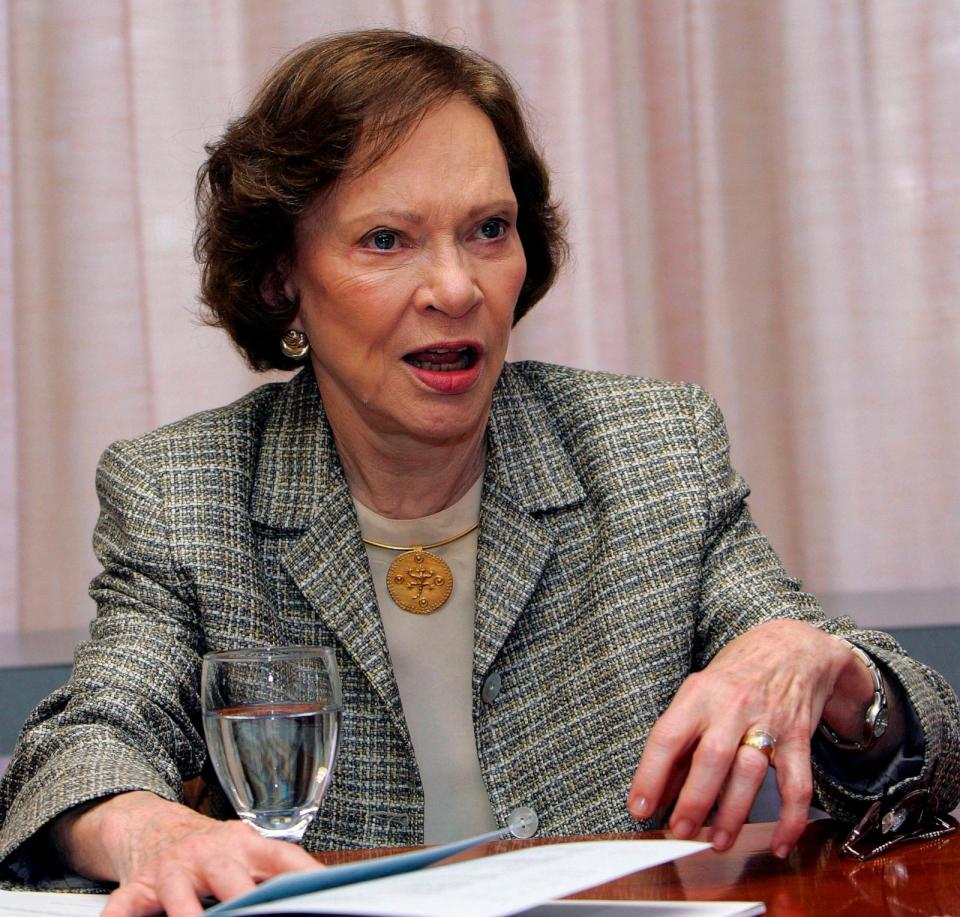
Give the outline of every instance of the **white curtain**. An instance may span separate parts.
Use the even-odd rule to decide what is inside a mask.
[[[400,26],[472,46],[504,64],[523,89],[570,219],[574,261],[554,291],[516,330],[511,355],[701,383],[716,394],[728,419],[736,463],[754,487],[753,510],[790,569],[815,590],[851,593],[960,588],[960,53],[960,4],[954,0],[739,0],[395,0],[391,2],[260,0],[6,0],[0,4],[0,507],[0,633],[80,626],[93,615],[85,584],[97,569],[88,543],[97,512],[92,473],[106,444],[236,397],[264,379],[249,374],[221,334],[198,323],[191,255],[193,177],[207,142],[242,108],[264,74],[283,52],[322,32],[364,26]]]

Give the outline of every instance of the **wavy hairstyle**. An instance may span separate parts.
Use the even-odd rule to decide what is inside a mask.
[[[363,173],[395,149],[430,109],[460,94],[490,118],[503,148],[518,209],[517,229],[527,261],[527,273],[515,307],[514,324],[549,290],[567,253],[563,219],[551,198],[548,171],[530,136],[519,97],[505,71],[481,55],[416,34],[380,29],[341,33],[306,43],[281,61],[254,98],[246,113],[229,124],[222,138],[206,147],[208,158],[198,171],[196,190],[198,225],[194,251],[201,270],[200,301],[206,306],[208,323],[225,329],[253,369],[291,369],[297,365],[280,351],[279,340],[296,315],[298,304],[280,296],[279,265],[293,258],[295,224],[309,204],[343,177]]]

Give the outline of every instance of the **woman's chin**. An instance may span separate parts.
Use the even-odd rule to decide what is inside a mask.
[[[419,446],[453,446],[481,435],[487,421],[490,405],[490,397],[474,390],[463,396],[437,399],[440,403],[421,405],[402,418],[403,432]]]

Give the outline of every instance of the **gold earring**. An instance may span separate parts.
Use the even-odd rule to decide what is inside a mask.
[[[289,329],[281,336],[280,343],[280,347],[284,355],[289,358],[296,361],[301,361],[305,359],[309,353],[310,345],[305,333],[295,329]]]

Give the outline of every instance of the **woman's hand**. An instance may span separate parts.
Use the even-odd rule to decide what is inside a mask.
[[[865,665],[842,642],[806,623],[781,619],[759,625],[724,647],[704,670],[688,676],[650,734],[630,790],[628,805],[634,817],[645,818],[677,799],[668,826],[678,838],[692,838],[716,805],[709,838],[716,849],[726,849],[735,841],[770,766],[764,752],[741,744],[744,733],[753,728],[763,729],[777,739],[774,762],[781,801],[780,817],[770,845],[777,856],[786,857],[805,828],[813,788],[809,741],[822,716],[840,736],[861,737],[866,710],[873,697],[873,681]],[[891,703],[891,726],[873,751],[859,758],[874,760],[902,741],[903,725],[895,704]]]
[[[144,791],[119,794],[89,808],[65,814],[52,827],[53,840],[70,867],[94,879],[120,882],[120,886],[109,898],[102,917],[140,917],[164,912],[171,917],[192,917],[202,912],[200,898],[211,895],[224,900],[245,892],[264,879],[283,872],[316,868],[320,865],[299,846],[287,842],[262,838],[249,826],[238,821],[220,822]]]

